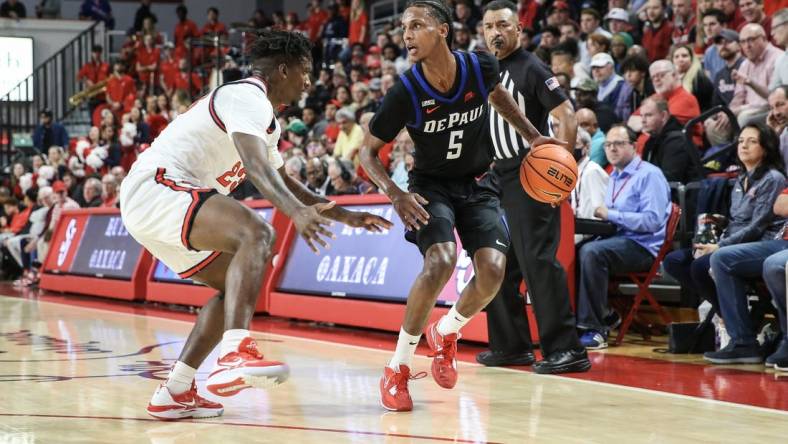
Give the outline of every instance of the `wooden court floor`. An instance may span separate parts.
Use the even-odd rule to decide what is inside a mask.
[[[788,409],[761,407],[712,399],[702,394],[690,396],[660,391],[660,385],[671,385],[676,376],[662,371],[641,374],[658,389],[652,390],[602,382],[613,369],[609,364],[597,366],[583,378],[536,375],[521,369],[488,368],[461,361],[460,378],[455,390],[440,389],[430,377],[410,382],[416,410],[409,413],[387,413],[379,404],[377,384],[389,351],[326,340],[268,333],[254,333],[265,355],[288,363],[293,371],[289,382],[271,391],[248,390],[235,397],[223,399],[225,414],[220,418],[180,422],[161,422],[148,417],[144,409],[151,394],[176,357],[191,326],[187,321],[76,306],[42,300],[0,296],[0,443],[213,443],[270,442],[274,443],[385,442],[628,443],[723,443],[785,443],[788,436]],[[753,385],[786,406],[788,385],[770,376]],[[198,386],[203,386],[213,355],[198,372]],[[415,371],[429,370],[429,357],[416,357]],[[727,387],[709,387],[711,393],[723,393]],[[638,372],[635,366],[622,370]]]

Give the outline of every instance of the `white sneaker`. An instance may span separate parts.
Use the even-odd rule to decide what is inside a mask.
[[[265,361],[262,354],[258,351],[256,343],[252,337],[246,337],[240,343],[237,351],[229,353],[217,360],[215,368],[208,378],[206,388],[215,395],[225,397],[232,396],[247,388],[271,388],[284,382],[289,377],[289,369],[286,364],[276,361]]]
[[[147,413],[158,419],[167,420],[171,420],[189,418],[205,418],[221,416],[223,413],[223,405],[210,401],[198,395],[195,384],[193,381],[190,390],[177,395],[172,395],[167,387],[163,383],[158,386],[147,408]]]

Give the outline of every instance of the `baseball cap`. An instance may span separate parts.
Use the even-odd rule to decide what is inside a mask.
[[[577,85],[574,89],[576,90],[590,92],[594,92],[598,91],[598,86],[597,82],[590,78],[586,78],[579,81]]]
[[[628,13],[622,8],[612,8],[605,17],[605,20],[618,20],[628,22],[630,18]]]
[[[58,193],[67,191],[67,187],[63,181],[57,180],[59,181],[55,181],[52,185],[52,188],[53,192]]]
[[[379,46],[375,45],[371,46],[370,46],[367,52],[369,53],[367,54],[379,54],[381,53],[381,49]]]
[[[328,103],[332,104],[338,108],[336,109],[342,108],[342,103],[337,99],[330,99]]]
[[[382,83],[381,79],[376,77],[370,80],[369,85],[368,85],[370,90],[375,90],[377,91],[381,89],[381,83]]]
[[[555,2],[554,2],[552,6],[550,7],[548,11],[548,15],[551,14],[556,11],[561,10],[570,10],[569,6],[568,5],[565,1],[560,0]]]
[[[288,125],[286,129],[287,131],[291,131],[297,135],[302,136],[307,134],[309,130],[305,123],[299,119],[293,119]]]
[[[591,61],[590,65],[593,69],[593,67],[603,67],[609,64],[614,64],[614,61],[611,55],[607,53],[599,53],[594,55]]]
[[[714,38],[714,43],[719,43],[722,39],[732,42],[739,42],[739,34],[735,31],[731,29],[724,28],[719,35]]]

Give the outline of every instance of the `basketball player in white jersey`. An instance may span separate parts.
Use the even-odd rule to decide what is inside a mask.
[[[271,226],[253,211],[227,195],[247,177],[278,210],[291,218],[298,232],[316,253],[319,246],[327,247],[326,238],[333,237],[327,227],[331,219],[373,231],[392,227],[390,222],[372,214],[347,211],[318,197],[287,176],[277,147],[281,129],[274,114],[274,107],[296,101],[308,87],[311,68],[311,45],[303,35],[281,31],[264,31],[250,50],[254,76],[215,88],[171,123],[135,163],[121,187],[121,213],[125,226],[135,239],[180,276],[201,282],[220,291],[203,308],[178,360],[164,383],[157,388],[146,411],[158,419],[201,418],[222,415],[223,406],[198,396],[194,380],[196,369],[219,342],[219,358],[207,381],[207,389],[217,396],[231,396],[247,388],[272,386],[284,381],[290,372],[284,363],[264,360],[248,330],[260,290],[265,265],[270,256],[275,234]]]

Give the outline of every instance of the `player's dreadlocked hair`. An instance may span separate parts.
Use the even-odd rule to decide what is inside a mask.
[[[427,9],[427,14],[442,24],[444,23],[448,25],[448,33],[446,38],[447,44],[451,47],[454,35],[453,27],[452,12],[448,6],[441,0],[410,0],[405,9],[412,7],[421,7]]]
[[[258,32],[256,40],[251,46],[249,50],[249,55],[254,64],[264,59],[268,59],[273,61],[275,65],[283,63],[289,66],[293,64],[301,63],[305,59],[311,59],[311,52],[312,44],[303,34],[281,30],[263,30]]]

